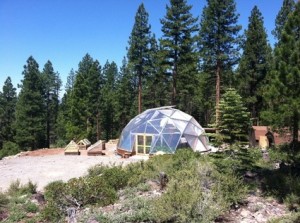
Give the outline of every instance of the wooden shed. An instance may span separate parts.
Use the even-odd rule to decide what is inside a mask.
[[[80,155],[79,148],[79,147],[72,139],[69,144],[65,147],[64,152],[65,155]]]
[[[90,146],[87,150],[87,154],[88,156],[92,156],[105,155],[104,151],[105,149],[105,142],[104,140],[100,140],[98,141],[94,144]]]
[[[91,144],[91,142],[87,139],[86,138],[81,140],[77,143],[78,145],[80,150],[86,150]]]

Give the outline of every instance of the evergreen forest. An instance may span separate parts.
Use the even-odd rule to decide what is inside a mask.
[[[196,17],[191,13],[192,6],[185,0],[170,0],[166,7],[165,16],[160,19],[162,35],[159,39],[151,30],[148,13],[143,3],[137,9],[133,26],[128,41],[127,52],[120,67],[113,61],[99,61],[88,53],[83,56],[76,69],[71,69],[66,80],[61,80],[60,74],[50,60],[43,65],[38,64],[33,55],[29,56],[23,67],[23,78],[20,85],[13,86],[11,77],[8,76],[0,92],[0,157],[16,153],[21,150],[34,150],[40,148],[63,147],[72,139],[78,140],[86,137],[93,143],[100,139],[108,140],[118,138],[122,130],[133,117],[147,109],[156,107],[173,105],[177,108],[191,115],[204,127],[217,127],[226,142],[232,143],[241,139],[238,135],[246,135],[252,125],[268,125],[276,129],[289,128],[293,137],[293,143],[298,143],[298,137],[300,118],[300,3],[293,0],[284,0],[281,8],[274,22],[275,28],[272,33],[277,42],[271,47],[264,25],[264,16],[256,5],[252,8],[247,27],[242,27],[238,22],[239,15],[236,10],[235,0],[208,0],[200,16]],[[236,125],[238,129],[237,135],[231,135],[228,131],[234,132]],[[230,117],[233,111],[239,111]],[[64,87],[61,82],[66,82]]]

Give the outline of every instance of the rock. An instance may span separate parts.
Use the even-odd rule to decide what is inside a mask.
[[[248,178],[255,178],[257,175],[258,174],[250,171],[246,171],[245,175],[244,176]]]

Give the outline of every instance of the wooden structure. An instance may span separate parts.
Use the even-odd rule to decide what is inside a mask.
[[[268,140],[268,142],[269,146],[276,145],[278,145],[286,143],[291,143],[292,141],[292,133],[287,129],[280,133],[276,132],[270,130],[270,127],[266,126],[252,126],[252,130],[250,136],[250,145],[253,146],[259,146],[260,143],[259,142],[263,140],[265,138],[260,138],[262,137],[260,136],[265,136]],[[297,140],[300,140],[300,130],[299,133],[299,139]]]
[[[80,150],[87,150],[87,149],[91,144],[91,142],[87,139],[83,139],[81,140],[77,143],[79,147]]]
[[[104,140],[100,140],[98,141],[94,144],[90,146],[87,150],[87,154],[88,156],[92,156],[105,155],[105,142]]]
[[[79,148],[79,147],[72,139],[69,144],[65,147],[64,152],[65,155],[80,155]]]

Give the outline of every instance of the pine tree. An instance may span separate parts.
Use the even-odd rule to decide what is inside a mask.
[[[24,67],[23,75],[24,77],[16,106],[16,134],[15,139],[21,148],[34,150],[32,149],[40,148],[45,146],[45,120],[43,91],[41,75],[39,70],[39,66],[32,56],[30,56],[27,63]]]
[[[58,73],[54,71],[52,64],[49,60],[44,66],[42,74],[43,86],[43,90],[45,103],[46,121],[46,147],[50,149],[50,144],[53,144],[56,140],[56,124],[58,115],[59,97],[59,93],[61,85],[61,81]]]
[[[0,92],[0,105],[1,103],[0,112],[0,149],[2,148],[3,142],[7,142],[11,141],[12,143],[15,133],[15,131],[13,127],[13,123],[15,122],[15,113],[17,98],[16,89],[13,85],[10,77],[7,77],[7,78],[4,83],[2,92]]]
[[[92,142],[99,138],[100,133],[97,131],[100,127],[96,125],[99,124],[100,102],[101,96],[100,91],[103,80],[101,74],[101,67],[98,61],[93,59],[88,53],[83,58],[79,65],[74,85],[71,96],[68,100],[70,100],[70,104],[71,116],[69,121],[67,125],[67,138],[70,139],[89,138]]]
[[[200,25],[199,39],[200,63],[202,71],[208,76],[206,81],[210,86],[205,90],[210,90],[209,95],[214,95],[213,91],[215,91],[216,124],[219,120],[219,107],[221,84],[227,87],[230,83],[231,77],[225,76],[231,74],[233,66],[237,64],[239,57],[239,48],[241,40],[239,33],[241,29],[241,26],[237,25],[239,15],[236,12],[236,5],[234,0],[207,0],[207,6],[204,7],[202,14]],[[205,100],[212,100],[210,97]],[[215,85],[210,85],[211,83],[215,83]]]
[[[71,70],[67,77],[67,82],[65,86],[65,92],[61,100],[61,103],[59,104],[57,121],[56,126],[57,124],[57,128],[56,130],[58,139],[62,142],[67,142],[72,138],[68,137],[67,138],[67,133],[70,126],[70,123],[72,123],[72,117],[73,111],[72,106],[73,94],[73,90],[76,78],[76,74],[72,68]]]
[[[104,82],[103,86],[101,90],[102,100],[101,106],[102,116],[102,122],[103,132],[102,134],[106,140],[116,138],[116,106],[117,108],[116,101],[116,81],[118,74],[118,70],[117,66],[115,62],[110,63],[107,61],[103,68],[103,76]]]
[[[284,0],[283,3],[283,4],[279,12],[276,17],[275,24],[275,28],[272,32],[272,33],[277,40],[280,40],[281,38],[281,34],[284,26],[287,20],[290,13],[294,11],[295,7],[295,1],[293,0]]]
[[[170,0],[170,6],[166,6],[166,16],[161,20],[163,36],[160,42],[161,46],[161,54],[166,56],[164,57],[165,63],[167,65],[166,70],[172,78],[172,104],[177,106],[190,114],[193,109],[193,104],[191,99],[195,96],[195,89],[197,86],[197,56],[195,48],[196,39],[194,34],[198,29],[197,20],[190,12],[192,6],[188,5],[186,0]]]
[[[239,64],[238,73],[238,81],[239,91],[241,95],[245,101],[249,111],[251,112],[251,116],[253,119],[257,119],[262,108],[262,98],[261,94],[260,89],[265,84],[264,82],[266,75],[271,69],[271,54],[272,50],[268,43],[267,39],[267,35],[263,23],[263,19],[262,15],[257,6],[252,9],[249,19],[248,29],[245,31],[245,35],[246,39],[243,48],[243,53]]]
[[[165,56],[161,54],[160,50],[160,46],[159,46],[154,34],[151,39],[150,58],[150,70],[149,74],[145,79],[144,86],[145,84],[144,91],[144,95],[143,99],[145,108],[151,108],[165,106],[171,103],[169,99],[170,97],[169,91],[170,93],[170,79],[164,70],[168,69],[163,65],[163,61]]]
[[[220,101],[220,121],[218,126],[217,126],[220,131],[219,133],[223,136],[224,142],[232,143],[239,142],[248,142],[248,134],[250,122],[249,113],[247,112],[247,108],[243,106],[242,100],[241,96],[237,93],[235,89],[229,87],[222,97]]]
[[[117,100],[116,109],[116,122],[118,126],[117,127],[119,131],[118,134],[124,128],[131,119],[137,115],[137,113],[136,109],[132,110],[132,103],[133,99],[135,96],[135,91],[133,83],[132,73],[129,70],[126,58],[123,58],[122,65],[120,69],[120,72],[118,76],[116,86],[117,84],[116,91],[116,102]]]
[[[294,11],[288,18],[281,33],[281,37],[275,50],[275,66],[269,77],[270,82],[266,87],[264,93],[264,98],[268,109],[263,113],[263,117],[267,122],[267,123],[279,128],[284,128],[289,127],[292,131],[294,144],[297,144],[298,140],[298,133],[300,121],[300,77],[300,64],[299,60],[300,56],[300,2],[298,2]]]
[[[138,79],[138,112],[141,113],[142,111],[142,86],[143,78],[148,75],[149,71],[149,55],[150,41],[151,35],[150,26],[148,23],[148,18],[149,16],[145,9],[143,2],[139,7],[136,14],[135,18],[135,22],[129,39],[128,58],[128,62],[133,69],[134,73]]]

